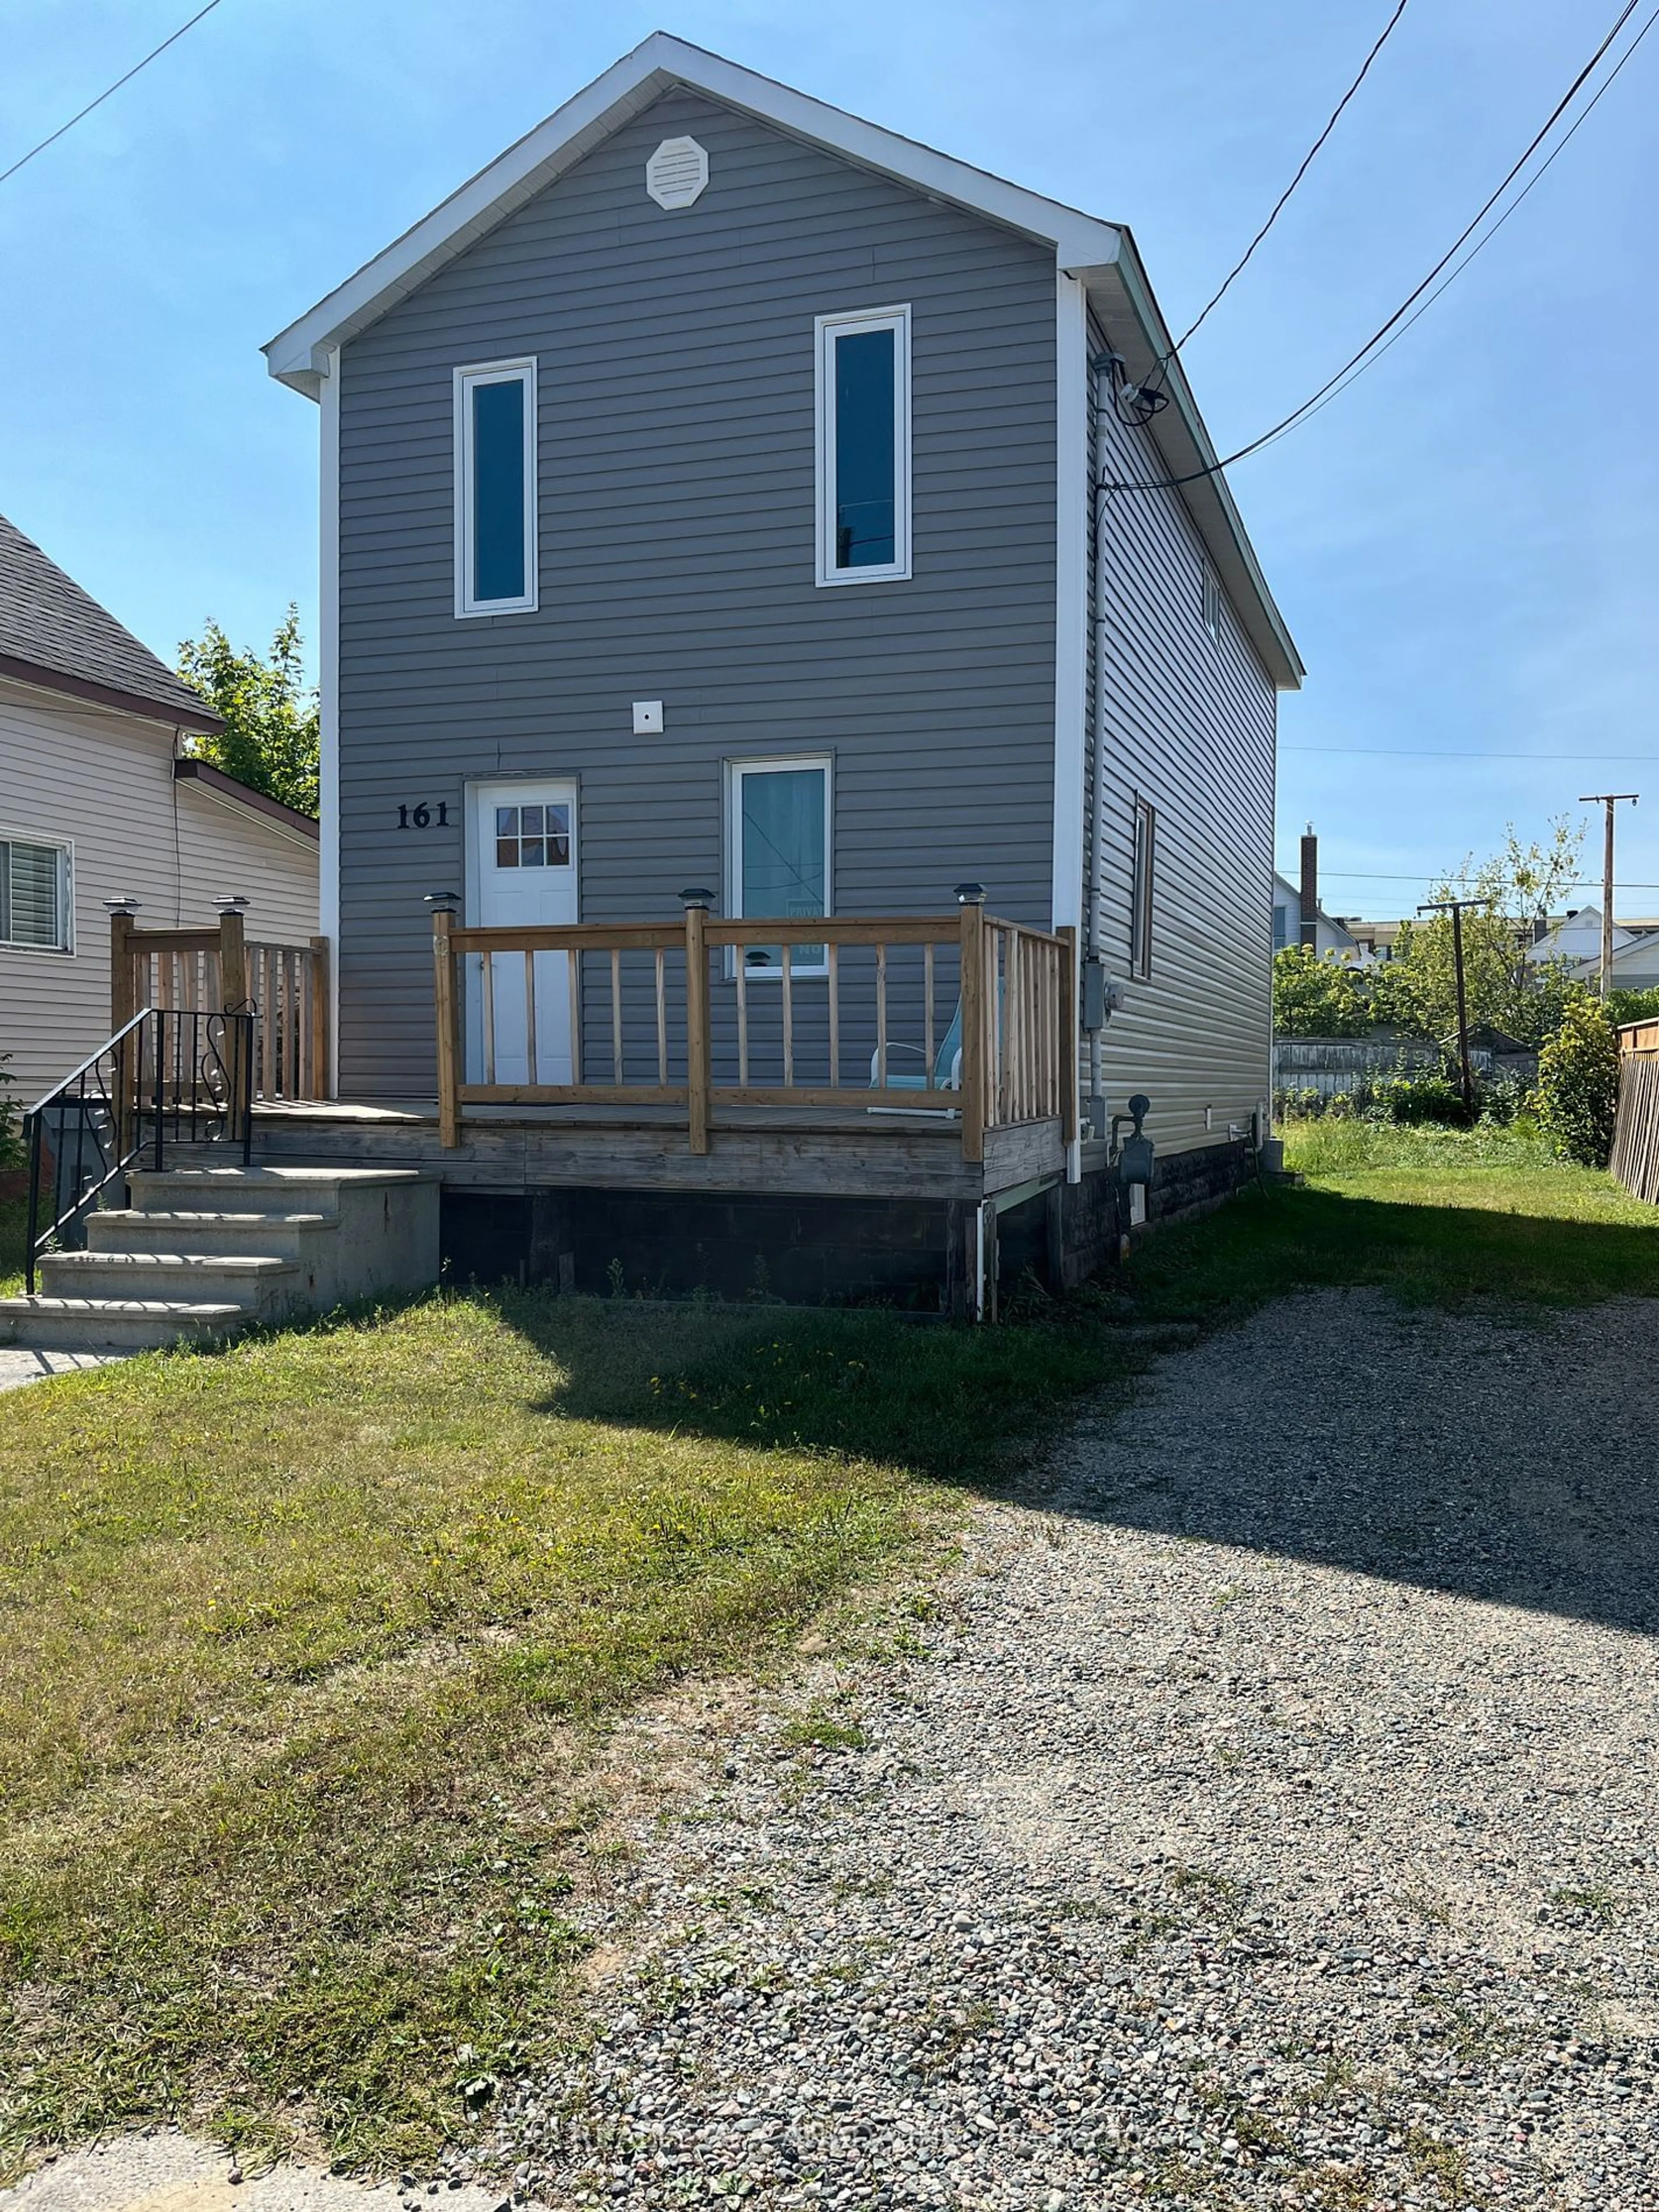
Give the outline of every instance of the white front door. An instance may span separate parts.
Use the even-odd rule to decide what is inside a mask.
[[[574,924],[580,919],[576,840],[576,786],[568,780],[516,779],[473,786],[466,906],[468,921],[482,927]],[[563,951],[534,955],[535,1067],[530,1066],[530,1010],[524,954],[492,954],[494,1077],[486,1073],[483,956],[469,957],[466,1000],[467,1080],[500,1085],[568,1084],[572,1079],[568,957]]]

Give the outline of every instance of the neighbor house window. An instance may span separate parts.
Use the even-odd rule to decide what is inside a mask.
[[[28,841],[0,839],[0,944],[32,949],[65,951],[70,948],[70,854],[65,847]]]
[[[1273,942],[1275,953],[1285,949],[1289,943],[1289,908],[1275,901],[1273,910]]]
[[[728,912],[735,919],[823,917],[830,911],[831,771],[829,759],[793,758],[733,763],[729,770]],[[760,945],[737,948],[747,974],[779,973],[782,963],[779,945]],[[823,974],[827,969],[823,945],[795,943],[791,947],[791,974]]]
[[[1130,967],[1133,976],[1144,980],[1151,975],[1156,832],[1156,811],[1147,801],[1137,799],[1134,804],[1130,945]]]
[[[1202,566],[1202,616],[1203,626],[1212,640],[1218,643],[1221,638],[1222,623],[1222,595],[1218,578],[1206,560]]]
[[[536,365],[533,358],[459,368],[455,371],[456,615],[477,616],[534,610],[537,605],[536,428]]]
[[[817,404],[818,434],[817,580],[820,585],[901,580],[910,574],[910,416],[909,307],[900,307],[865,313],[824,316],[817,319]]]

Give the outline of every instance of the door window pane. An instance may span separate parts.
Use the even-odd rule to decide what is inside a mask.
[[[835,565],[839,569],[893,565],[896,558],[895,472],[896,331],[888,328],[840,335],[835,341]]]
[[[818,917],[826,912],[825,850],[827,775],[822,766],[799,769],[740,771],[738,900],[742,916]],[[781,949],[773,945],[745,947],[745,965],[752,971],[781,968]],[[805,969],[823,966],[823,945],[797,945],[792,949],[792,968]]]
[[[520,377],[472,386],[473,599],[477,602],[520,599],[525,596],[525,382]]]
[[[496,807],[495,811],[495,864],[501,867],[568,866],[570,860],[569,830],[570,811],[568,804]]]

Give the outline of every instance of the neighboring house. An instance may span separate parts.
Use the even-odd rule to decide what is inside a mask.
[[[15,527],[0,517],[0,1051],[9,1053],[14,1099],[25,1105],[91,1055],[111,1033],[110,900],[137,899],[139,926],[212,925],[216,898],[246,897],[250,935],[305,944],[317,928],[318,825],[203,763],[180,757],[185,740],[221,726],[200,697]]]
[[[1575,980],[1594,982],[1600,979],[1602,910],[1599,902],[1575,910],[1553,923],[1529,950],[1528,958],[1539,965],[1561,961]],[[1641,989],[1659,987],[1659,922],[1649,920],[1620,921],[1615,916],[1613,930],[1613,987],[1620,989]]]
[[[1297,886],[1275,871],[1273,880],[1273,948],[1275,952],[1301,943],[1301,896]],[[1359,942],[1342,920],[1328,915],[1322,906],[1316,908],[1315,950],[1320,956],[1351,962],[1362,957]]]
[[[585,939],[518,953],[462,962],[460,1141],[434,1155],[453,1194],[513,1186],[519,1225],[491,1199],[494,1253],[538,1267],[580,1231],[537,1208],[538,1191],[823,1196],[843,1228],[864,1202],[974,1203],[981,1223],[1059,1184],[1101,1183],[1111,1118],[1146,1092],[1168,1207],[1228,1187],[1270,1091],[1270,958],[1261,919],[1272,872],[1276,693],[1302,677],[1129,235],[662,34],[653,35],[270,343],[270,373],[320,404],[323,458],[323,927],[337,947],[339,1094],[429,1116],[441,1080],[427,894],[459,894],[462,927],[586,928]],[[992,933],[997,1014],[983,1172],[971,1157],[978,1039],[951,1054],[956,939],[889,1004],[854,962],[860,917],[950,917],[964,882],[1030,937]],[[687,889],[708,893],[713,1144],[698,1154],[697,1005],[675,960],[648,975]],[[916,1080],[960,1086],[967,1181],[933,1173],[927,1107],[860,1105],[902,1050]],[[638,1084],[638,1124],[678,1124],[674,1143],[580,1138],[577,1109],[623,1115]],[[808,1144],[762,1143],[745,1107],[824,1125]],[[756,1078],[759,1031],[793,1006],[798,1049]],[[517,1115],[510,1170],[497,1133],[475,1134],[471,1107]],[[749,925],[781,916],[793,927],[787,988],[781,945]]]

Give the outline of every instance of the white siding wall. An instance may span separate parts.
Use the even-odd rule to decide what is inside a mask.
[[[301,847],[259,820],[173,783],[172,728],[12,684],[0,684],[0,834],[73,845],[74,950],[67,954],[0,945],[0,1051],[9,1053],[14,1099],[25,1105],[97,1048],[109,1033],[110,989],[106,899],[131,892],[141,901],[140,926],[210,925],[213,894],[228,890],[249,896],[248,934],[303,942],[317,927],[317,848]]]
[[[1127,1002],[1103,1035],[1103,1082],[1110,1114],[1139,1090],[1153,1102],[1147,1129],[1166,1154],[1225,1140],[1229,1121],[1244,1121],[1270,1093],[1272,903],[1276,692],[1224,597],[1219,643],[1203,627],[1203,557],[1200,540],[1178,491],[1107,493],[1100,498],[1097,586],[1103,623],[1100,659],[1107,704],[1104,778],[1105,884],[1097,914],[1100,949],[1109,975],[1123,982]],[[1150,978],[1129,976],[1133,805],[1139,795],[1158,811]],[[1103,409],[1109,477],[1141,483],[1168,473],[1146,434],[1120,422]]]

